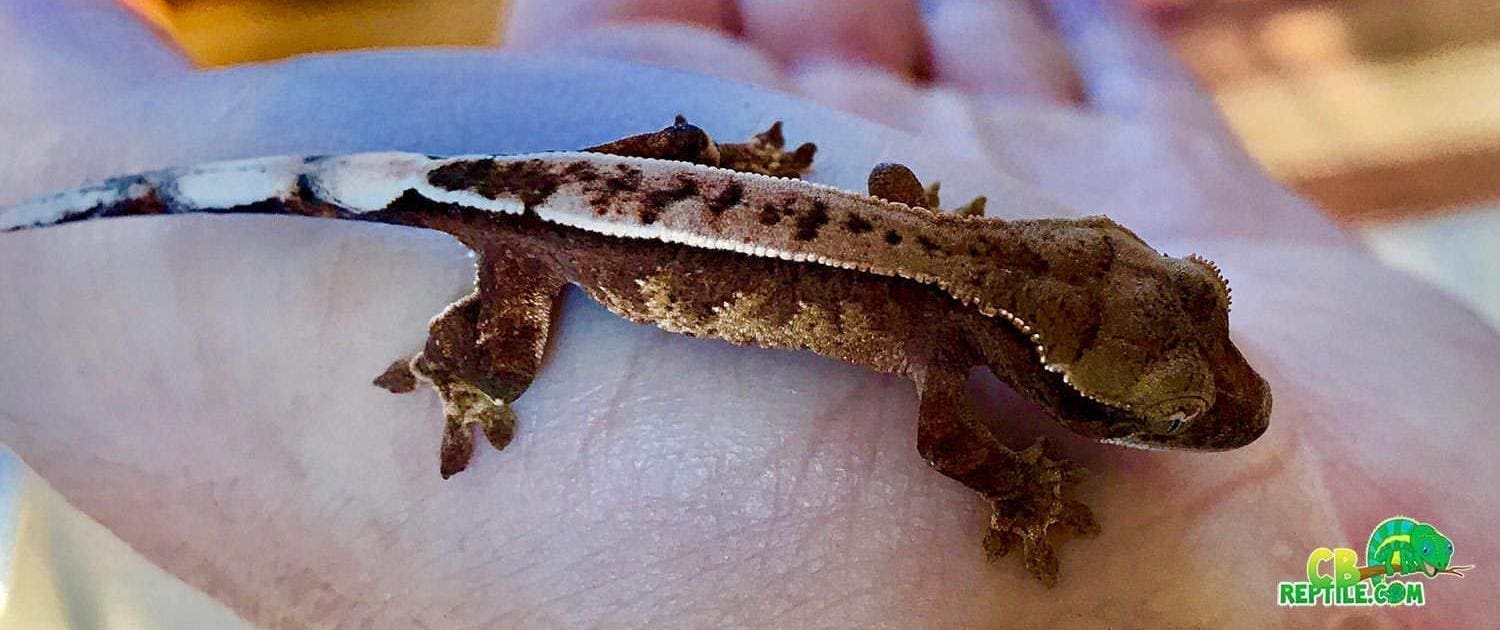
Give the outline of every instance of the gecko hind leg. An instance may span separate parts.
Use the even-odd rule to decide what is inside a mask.
[[[817,148],[815,144],[806,141],[791,152],[784,151],[785,143],[781,121],[776,121],[765,131],[742,143],[727,143],[719,145],[721,156],[719,166],[733,170],[780,177],[799,178],[810,168]]]
[[[1065,460],[1047,458],[1043,440],[1019,452],[1009,449],[971,415],[967,406],[966,387],[967,373],[959,370],[935,370],[918,379],[920,400],[917,442],[920,455],[938,471],[979,493],[989,502],[993,511],[983,547],[992,562],[1020,546],[1026,571],[1051,588],[1057,581],[1059,563],[1049,536],[1054,530],[1088,536],[1100,531],[1089,507],[1064,496],[1066,489],[1082,480],[1085,470]]]
[[[721,162],[721,149],[704,130],[687,122],[684,117],[678,115],[674,124],[659,131],[639,134],[583,149],[584,152],[671,160],[718,167]]]
[[[539,369],[551,325],[551,314],[565,281],[541,263],[502,254],[493,257],[480,254],[477,289],[450,305],[429,323],[429,336],[423,351],[403,364],[400,360],[374,381],[395,394],[414,390],[418,380],[430,383],[443,402],[446,424],[441,448],[440,472],[445,479],[465,469],[473,453],[472,431],[477,425],[497,450],[504,449],[514,436],[517,419],[510,405],[527,389]]]
[[[794,178],[799,177],[810,168],[817,147],[811,143],[804,143],[792,152],[784,152],[785,141],[779,121],[747,142],[718,144],[703,129],[687,122],[685,117],[678,115],[673,125],[659,131],[635,135],[587,148],[582,151],[625,156],[666,159],[719,167],[739,171]]]

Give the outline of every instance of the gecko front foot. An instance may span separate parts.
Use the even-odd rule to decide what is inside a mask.
[[[1050,588],[1058,580],[1058,559],[1048,536],[1054,531],[1068,531],[1082,535],[1096,534],[1100,529],[1089,508],[1064,494],[1085,476],[1085,470],[1067,460],[1047,458],[1045,439],[1021,451],[1010,450],[968,412],[965,397],[966,371],[953,369],[934,369],[921,376],[919,386],[918,450],[933,467],[983,496],[994,510],[984,542],[985,555],[992,561],[1004,556],[1019,544],[1027,571]]]
[[[983,543],[987,558],[993,562],[1009,554],[1019,543],[1027,571],[1050,587],[1055,585],[1058,575],[1058,561],[1054,547],[1048,539],[1050,532],[1059,531],[1084,536],[1096,535],[1100,528],[1090,508],[1080,502],[1065,497],[1063,493],[1086,476],[1087,470],[1067,460],[1052,460],[1045,455],[1045,439],[1017,453],[1023,478],[1013,491],[1003,495],[986,497],[994,511]]]

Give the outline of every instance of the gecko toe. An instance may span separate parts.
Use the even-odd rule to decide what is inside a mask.
[[[510,405],[502,402],[496,402],[480,419],[481,427],[487,439],[496,450],[502,450],[506,448],[515,435],[517,423],[517,416]]]
[[[1054,587],[1058,579],[1059,569],[1059,563],[1054,546],[1044,538],[1038,539],[1022,538],[1025,564],[1027,571],[1049,588]]]
[[[1089,537],[1096,536],[1101,532],[1101,528],[1091,509],[1086,505],[1075,500],[1065,499],[1061,510],[1058,516],[1058,525],[1076,535]]]
[[[983,541],[983,546],[986,558],[989,562],[997,562],[1011,552],[1019,541],[1019,537],[1011,530],[998,527],[992,524],[988,529]]]
[[[409,393],[416,390],[419,379],[410,367],[410,358],[396,360],[381,374],[372,381],[374,385],[395,394]]]
[[[1082,503],[1064,496],[1064,491],[1082,478],[1084,469],[1066,460],[1047,458],[1045,439],[1017,453],[1027,472],[1023,481],[1014,491],[989,498],[994,511],[984,543],[986,555],[991,561],[1006,555],[1020,544],[1026,571],[1050,587],[1057,582],[1059,562],[1050,536],[1056,532],[1087,536],[1096,535],[1100,529],[1091,509]]]
[[[449,420],[445,428],[440,449],[440,474],[443,479],[447,479],[456,474],[463,471],[467,466],[473,454],[473,447],[472,430],[469,426]]]

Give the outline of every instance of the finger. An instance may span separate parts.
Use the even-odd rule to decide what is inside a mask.
[[[140,19],[116,3],[103,0],[76,0],[65,2],[42,0],[16,0],[0,4],[0,81],[9,97],[0,100],[0,105],[21,101],[36,101],[64,92],[88,91],[97,94],[158,77],[187,70],[191,65]]]
[[[1074,64],[1082,80],[1088,102],[1097,109],[1129,117],[1147,116],[1168,117],[1198,123],[1218,122],[1217,111],[1211,99],[1172,51],[1146,24],[1124,7],[1122,0],[1049,0],[1053,21],[1071,53]]]
[[[1078,102],[1081,90],[1066,50],[1057,36],[1031,3],[1024,0],[928,0],[922,3],[930,43],[935,81],[952,85],[969,93],[1015,101]]]
[[[607,23],[639,21],[669,21],[695,25],[733,33],[739,28],[731,0],[516,0],[511,6],[505,21],[505,32],[502,43],[508,47],[522,49],[547,47],[561,37],[588,30]]]
[[[985,136],[980,130],[972,99],[954,89],[921,87],[894,73],[833,62],[806,64],[793,72],[790,80],[798,94],[829,107],[854,114],[918,136],[953,155],[983,161],[988,157]],[[1056,209],[1053,204],[1039,206]]]
[[[782,73],[775,61],[747,42],[722,32],[688,24],[655,22],[609,24],[551,40],[545,45],[548,51],[570,52],[601,59],[619,59],[685,70],[775,89],[785,88]]]
[[[924,30],[915,0],[868,0],[857,2],[841,0],[743,0],[739,6],[744,34],[773,57],[791,66],[830,60],[879,68],[906,78],[924,79],[930,75],[930,61]]]

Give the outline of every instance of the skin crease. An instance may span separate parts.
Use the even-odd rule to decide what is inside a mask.
[[[879,47],[853,33],[783,33],[816,27],[775,3],[743,3],[726,32],[686,24],[678,58],[735,73],[773,74],[774,84],[944,142],[952,150],[1016,174],[1082,212],[1106,212],[1166,252],[1197,251],[1219,262],[1236,291],[1231,323],[1237,342],[1277,392],[1276,412],[1262,440],[1236,452],[1196,455],[1127,451],[1069,438],[987,377],[970,380],[980,408],[1016,446],[1037,434],[1057,435],[1066,453],[1096,472],[1081,493],[1101,517],[1104,535],[1064,546],[1062,583],[1047,592],[1015,565],[985,565],[977,551],[984,504],[925,466],[912,448],[915,402],[909,383],[809,355],[731,347],[626,324],[570,292],[542,375],[517,408],[528,424],[503,456],[479,457],[467,473],[442,483],[432,470],[435,399],[385,395],[367,384],[372,371],[419,343],[426,320],[470,282],[470,263],[446,236],[324,221],[231,217],[104,221],[7,237],[0,249],[0,438],[79,506],[162,566],[262,624],[525,625],[985,626],[1077,622],[1123,627],[1424,624],[1483,626],[1500,603],[1500,574],[1484,568],[1498,549],[1484,526],[1500,516],[1471,490],[1500,482],[1494,461],[1500,342],[1478,319],[1434,289],[1377,265],[1308,206],[1267,181],[1224,133],[1208,106],[1128,23],[1094,19],[1046,45],[982,31],[1022,14],[1008,3],[930,3],[925,40],[937,84],[906,86],[904,62],[867,56]],[[330,94],[318,115],[291,119],[244,106],[260,91],[296,85],[308,65],[269,69],[256,84],[172,79],[186,70],[114,10],[89,3],[10,2],[0,5],[1,79],[22,89],[1,103],[5,145],[0,203],[137,166],[311,149],[351,151],[398,143],[379,126],[342,138],[337,117],[369,117],[337,81],[304,88]],[[1480,565],[1466,578],[1437,577],[1423,610],[1275,610],[1274,582],[1298,578],[1311,547],[1361,544],[1375,523],[1397,513],[1434,523],[1456,544],[1454,562]],[[1045,77],[1019,86],[962,58],[1016,58],[1069,49],[1092,98],[1084,104],[1049,101]],[[630,53],[639,24],[577,33],[527,17],[542,11],[520,2],[512,28],[538,30]],[[95,76],[158,107],[129,111],[87,96]],[[76,39],[80,22],[108,26],[109,45]],[[632,15],[670,17],[671,3],[656,2]],[[411,90],[410,112],[431,118],[420,90]],[[577,7],[605,15],[629,1]],[[1045,36],[1042,26],[999,28]],[[483,125],[451,116],[442,125]]]

